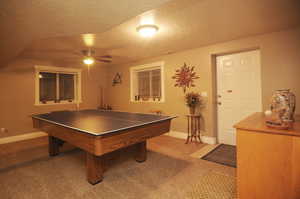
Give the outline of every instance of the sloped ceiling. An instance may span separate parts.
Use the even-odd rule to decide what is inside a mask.
[[[51,37],[65,36],[72,35],[77,35],[85,33],[100,33],[106,31],[115,26],[137,15],[154,8],[170,0],[122,0],[118,1],[114,0],[0,0],[0,58],[0,67],[18,55],[27,46],[34,41]]]
[[[11,30],[6,32],[8,40],[4,45],[13,53],[16,47],[9,45],[9,41],[17,46],[19,57],[44,59],[58,61],[75,61],[80,63],[82,57],[75,54],[89,46],[96,50],[97,55],[109,54],[113,56],[113,61],[110,65],[125,63],[137,60],[202,46],[235,39],[287,29],[300,26],[300,0],[173,0],[163,4],[156,8],[134,17],[118,25],[121,20],[142,10],[150,9],[154,4],[143,4],[147,1],[133,1],[137,4],[124,4],[120,1],[106,1],[105,8],[98,5],[100,1],[92,1],[86,5],[81,5],[75,0],[76,4],[61,2],[43,4],[44,11],[37,9],[35,13],[29,14],[30,7],[26,9],[28,14],[16,29],[8,24],[5,25]],[[157,35],[152,38],[142,38],[137,34],[136,29],[142,18],[152,17],[160,29]],[[92,33],[93,43],[88,45],[81,33]],[[28,37],[35,40],[21,52],[22,48],[29,41]],[[11,38],[10,34],[18,34],[20,38]],[[126,7],[135,10],[132,12],[126,11]],[[84,17],[90,13],[95,15]],[[28,34],[27,27],[31,28]],[[114,8],[115,5],[120,9]]]

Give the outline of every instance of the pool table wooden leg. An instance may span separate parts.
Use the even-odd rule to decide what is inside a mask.
[[[86,152],[86,163],[87,175],[87,179],[90,184],[94,185],[102,181],[103,177],[103,157],[101,156],[96,156],[88,152]]]
[[[138,143],[134,146],[136,146],[136,150],[135,159],[137,162],[142,162],[146,161],[147,157],[147,154],[146,141],[142,141],[144,142]]]
[[[49,155],[51,156],[55,156],[59,154],[59,139],[52,136],[50,136],[48,137],[49,143],[48,147]]]

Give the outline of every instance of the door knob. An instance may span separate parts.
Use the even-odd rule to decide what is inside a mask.
[[[216,103],[219,105],[222,105],[222,103],[220,102]]]

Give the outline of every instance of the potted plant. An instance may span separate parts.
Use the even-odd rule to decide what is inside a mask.
[[[185,95],[186,106],[187,105],[190,109],[190,114],[193,115],[195,114],[196,107],[202,103],[202,101],[201,97],[198,93],[190,92]]]

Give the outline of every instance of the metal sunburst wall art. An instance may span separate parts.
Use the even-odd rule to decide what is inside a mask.
[[[199,78],[199,76],[197,76],[195,71],[194,70],[195,67],[193,66],[190,67],[185,64],[187,63],[184,63],[184,64],[181,68],[176,70],[175,75],[171,78],[175,79],[175,87],[180,87],[182,88],[184,93],[185,93],[187,88],[194,87],[195,87],[194,80]]]

